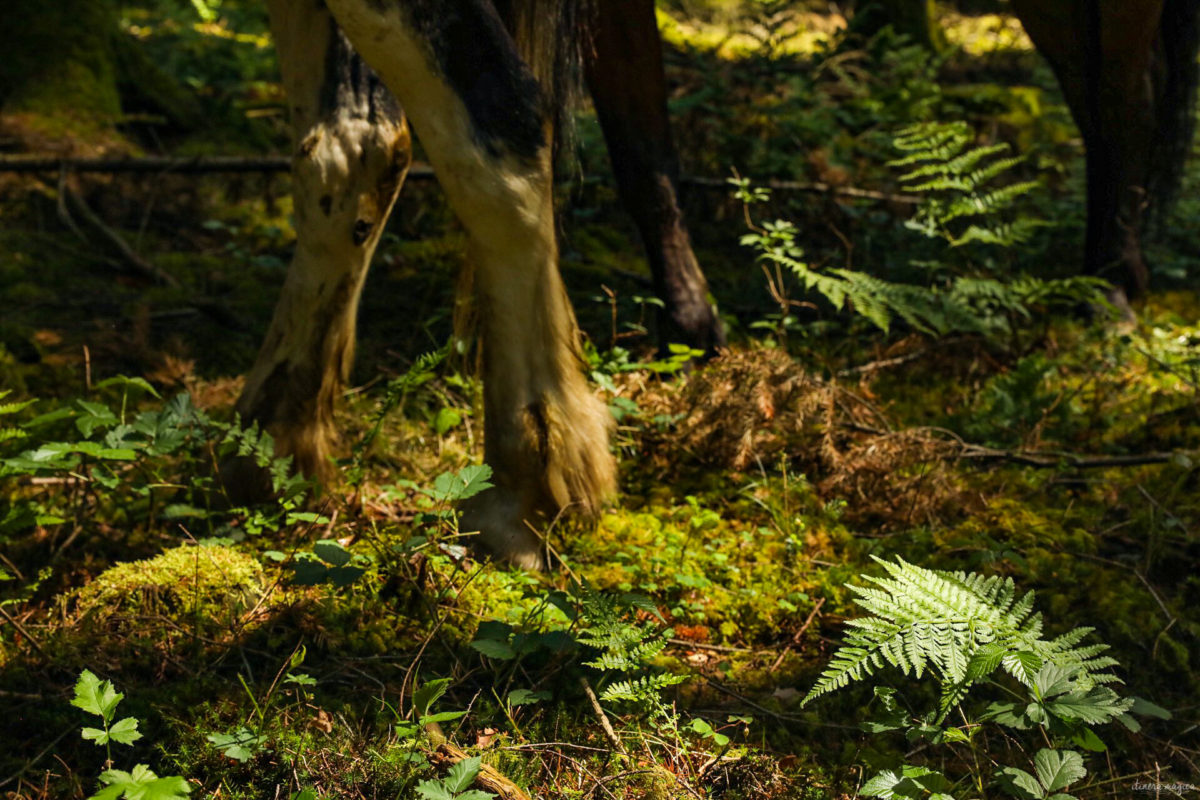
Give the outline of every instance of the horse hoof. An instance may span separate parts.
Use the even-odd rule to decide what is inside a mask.
[[[479,532],[473,539],[478,548],[498,562],[533,571],[545,570],[546,563],[542,541],[526,520],[536,520],[536,515],[522,513],[522,504],[516,496],[502,487],[495,487],[464,503],[458,529],[464,533]]]

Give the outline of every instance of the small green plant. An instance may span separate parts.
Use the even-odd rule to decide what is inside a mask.
[[[905,171],[899,178],[906,190],[921,197],[917,213],[904,224],[930,238],[944,238],[953,248],[976,242],[1009,248],[1026,242],[1037,228],[1047,226],[1049,222],[1018,212],[1015,204],[1040,186],[1038,180],[1003,182],[1012,169],[1024,161],[1022,156],[1004,156],[1011,148],[1005,142],[971,148],[975,135],[967,122],[920,123],[900,129],[893,139],[893,147],[905,154],[887,165]],[[960,223],[973,221],[963,228]]]
[[[83,738],[106,748],[106,766],[112,763],[112,743],[131,745],[143,737],[138,728],[138,720],[132,717],[116,718],[116,710],[124,695],[116,691],[111,681],[101,680],[89,670],[83,670],[74,687],[75,694],[71,704],[90,714],[100,717],[101,728],[83,726],[81,733]],[[146,764],[138,764],[129,772],[108,767],[98,778],[103,786],[88,800],[181,800],[190,794],[191,786],[180,776],[159,777]]]
[[[921,265],[945,273],[929,286],[886,281],[864,272],[839,268],[817,269],[805,260],[796,225],[788,220],[754,222],[751,207],[768,202],[771,192],[737,175],[729,180],[735,198],[743,203],[747,232],[739,241],[757,252],[769,290],[780,310],[759,324],[785,335],[799,324],[794,309],[812,304],[789,296],[787,276],[798,280],[805,291],[821,295],[835,310],[850,310],[887,333],[896,319],[925,334],[973,333],[995,338],[1010,337],[1038,312],[1087,304],[1102,306],[1105,281],[1085,275],[1051,280],[1026,276],[997,278],[993,269],[963,258],[967,245],[989,245],[1006,254],[1027,241],[1034,231],[1050,223],[1018,208],[1018,203],[1040,185],[1038,181],[1011,180],[1011,171],[1024,160],[1019,157],[1000,157],[1010,149],[1005,143],[969,148],[974,136],[966,122],[913,124],[898,130],[891,144],[904,155],[888,164],[903,171],[899,180],[920,199],[917,213],[904,224],[928,237],[944,240],[955,257]]]
[[[492,793],[476,789],[469,789],[481,770],[481,757],[470,757],[460,761],[450,768],[446,776],[440,779],[427,779],[417,785],[417,794],[425,800],[488,800],[497,796]]]
[[[928,570],[897,559],[894,563],[875,559],[888,574],[884,577],[864,576],[870,586],[848,586],[869,616],[847,621],[850,630],[825,671],[804,699],[804,703],[854,683],[867,681],[888,666],[917,679],[927,675],[938,685],[940,698],[936,708],[916,720],[898,706],[894,688],[875,686],[875,695],[882,712],[863,726],[870,734],[904,730],[910,738],[924,738],[937,745],[965,745],[974,755],[987,744],[981,728],[999,725],[1016,732],[1038,729],[1043,746],[1033,758],[1034,775],[1015,767],[1002,767],[989,776],[981,763],[997,763],[996,757],[962,759],[972,767],[957,782],[926,766],[906,764],[879,772],[860,789],[863,795],[883,797],[948,797],[959,783],[969,781],[981,795],[990,781],[1021,800],[1069,799],[1061,790],[1087,775],[1082,756],[1065,745],[1098,751],[1106,748],[1092,728],[1116,720],[1135,731],[1141,726],[1130,712],[1165,717],[1167,712],[1145,701],[1121,697],[1110,686],[1121,681],[1111,670],[1118,663],[1106,654],[1107,644],[1082,644],[1093,629],[1079,626],[1053,639],[1044,638],[1042,616],[1034,610],[1034,593],[1019,595],[1011,579]],[[964,704],[976,686],[989,686],[1005,693],[1007,698],[980,708]],[[944,724],[953,711],[962,717],[961,727]]]

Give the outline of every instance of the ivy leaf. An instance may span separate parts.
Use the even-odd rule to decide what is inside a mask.
[[[1084,777],[1087,773],[1081,754],[1071,751],[1060,751],[1049,749],[1042,749],[1035,756],[1034,761],[1038,779],[1045,789],[1045,794],[1055,792]]]
[[[75,686],[75,696],[71,704],[87,712],[102,717],[106,723],[111,720],[114,710],[124,695],[116,691],[110,681],[102,681],[93,673],[89,670],[83,670]]]

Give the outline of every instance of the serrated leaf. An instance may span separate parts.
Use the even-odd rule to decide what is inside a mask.
[[[109,729],[108,734],[110,739],[121,744],[130,745],[142,738],[142,734],[138,731],[138,720],[131,717],[126,717],[113,724]]]
[[[426,716],[432,706],[447,690],[450,680],[446,678],[440,678],[428,682],[414,691],[412,699],[413,706],[419,716]]]
[[[417,792],[419,796],[425,800],[455,800],[453,795],[440,781],[424,780],[417,785]]]
[[[1071,751],[1059,751],[1047,748],[1041,750],[1035,755],[1034,763],[1038,779],[1047,793],[1053,793],[1083,778],[1087,773],[1081,754]]]
[[[443,782],[447,789],[456,794],[467,789],[475,779],[481,770],[481,757],[476,756],[463,759],[452,766]]]
[[[102,717],[106,723],[111,720],[114,711],[124,695],[115,691],[111,681],[102,681],[89,670],[83,670],[74,688],[75,694],[71,704],[87,712]]]
[[[1001,787],[1009,794],[1021,800],[1040,800],[1044,795],[1043,787],[1038,783],[1037,779],[1026,771],[1013,767],[1003,767],[996,772]]]
[[[100,781],[107,785],[88,800],[116,800],[121,797],[127,800],[185,800],[190,793],[192,787],[182,777],[174,776],[159,778],[147,765],[139,764],[130,772],[112,769],[106,771],[100,775]]]

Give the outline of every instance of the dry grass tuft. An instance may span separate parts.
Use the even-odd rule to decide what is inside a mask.
[[[739,471],[767,469],[781,463],[806,476],[826,499],[843,498],[853,516],[904,525],[933,521],[961,495],[951,480],[946,464],[957,448],[923,429],[894,430],[889,418],[865,397],[838,383],[808,373],[782,349],[760,348],[729,351],[690,377],[683,391],[657,391],[648,387],[636,401],[650,413],[675,415],[679,419],[669,432],[649,436],[649,449],[663,459],[690,461],[698,465]]]

